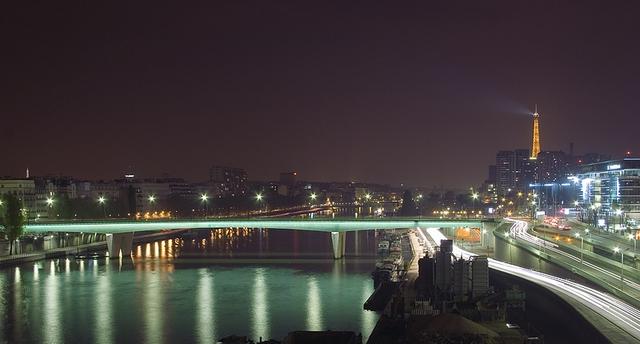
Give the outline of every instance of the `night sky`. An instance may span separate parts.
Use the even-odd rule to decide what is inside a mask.
[[[381,182],[465,187],[483,181],[498,149],[529,148],[532,124],[527,114],[537,102],[541,113],[542,150],[568,150],[569,142],[574,142],[576,153],[597,152],[621,156],[626,150],[640,151],[637,133],[640,125],[640,8],[639,2],[533,1],[462,1],[422,2],[398,8],[398,2],[275,2],[210,1],[169,6],[159,2],[76,2],[72,3],[11,1],[0,8],[0,126],[0,175],[22,176],[28,166],[34,175],[56,174],[109,179],[121,176],[130,165],[139,176],[159,176],[165,174],[203,181],[211,164],[245,167],[251,179],[276,179],[280,171],[297,170],[302,179]]]

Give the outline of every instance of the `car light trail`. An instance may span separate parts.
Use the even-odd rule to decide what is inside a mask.
[[[549,251],[572,260],[580,264],[581,260],[580,257],[573,255],[558,248],[559,246],[551,242],[539,238],[528,233],[528,224],[526,221],[511,219],[505,219],[508,221],[514,222],[510,230],[510,236],[538,246],[543,246]],[[602,274],[616,279],[620,279],[620,275],[609,270],[601,267],[589,262],[582,260],[583,265],[593,269]],[[623,280],[624,284],[639,291],[640,289],[640,284],[639,284],[628,279]]]
[[[489,268],[525,279],[548,289],[558,295],[581,304],[600,315],[625,332],[640,341],[640,310],[610,295],[569,280],[524,268],[489,258]],[[436,228],[427,228],[426,232],[436,243],[448,239]],[[466,258],[477,255],[460,249],[457,245],[453,245],[453,255]],[[511,233],[522,233],[523,221],[517,221],[509,220],[515,222],[511,228]],[[524,228],[525,233],[527,225],[525,221]],[[593,325],[598,329],[598,324]],[[552,247],[550,244],[547,248]]]

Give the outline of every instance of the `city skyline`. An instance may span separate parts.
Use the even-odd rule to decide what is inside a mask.
[[[640,50],[635,43],[634,3],[603,11],[597,3],[585,3],[579,8],[566,4],[520,6],[506,1],[465,7],[425,4],[409,8],[324,4],[320,6],[279,5],[204,5],[199,8],[156,7],[150,12],[141,4],[132,4],[124,11],[116,5],[88,8],[52,4],[31,7],[16,3],[7,8],[7,20],[2,23],[9,53],[0,58],[8,69],[3,78],[0,110],[4,120],[0,146],[8,162],[2,165],[0,175],[22,176],[28,167],[34,175],[57,174],[109,180],[132,167],[139,175],[156,176],[164,173],[195,180],[204,179],[211,164],[245,167],[252,179],[269,180],[282,171],[295,170],[310,180],[337,180],[448,187],[481,183],[497,150],[530,147],[530,113],[537,102],[541,114],[542,150],[566,150],[573,141],[576,153],[597,152],[619,157],[627,151],[637,151],[633,130],[639,123],[635,98]],[[451,167],[450,173],[440,173],[442,167]]]

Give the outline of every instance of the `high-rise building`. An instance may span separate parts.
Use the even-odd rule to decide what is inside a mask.
[[[563,151],[543,151],[538,154],[538,158],[536,161],[536,180],[540,183],[562,183],[566,182],[569,171],[569,163],[568,158]]]
[[[435,257],[436,262],[435,281],[436,289],[441,293],[446,295],[451,293],[453,278],[452,260],[453,242],[452,240],[441,240],[440,248]]]
[[[496,181],[495,183],[498,196],[502,196],[508,194],[511,190],[515,188],[515,155],[514,151],[499,151],[496,156]]]
[[[471,288],[471,266],[470,261],[460,258],[454,262],[453,268],[454,276],[454,287],[453,292],[454,296],[454,300],[459,302],[468,300],[469,292]]]
[[[518,191],[526,192],[529,188],[529,184],[533,183],[535,179],[535,161],[530,159],[529,153],[529,149],[516,149],[514,152],[514,169],[513,173],[514,183],[514,188]]]
[[[471,290],[472,298],[476,298],[487,295],[489,291],[489,273],[488,260],[486,256],[475,256],[471,258]]]
[[[532,141],[531,154],[530,158],[534,160],[537,159],[539,152],[540,154],[541,148],[540,140],[539,119],[540,116],[537,110],[537,105],[536,103],[535,111],[533,115],[533,130]]]
[[[232,196],[232,197],[244,195],[247,190],[247,172],[241,168],[218,166],[212,166],[210,169],[210,182],[216,184],[218,189],[216,193],[220,196]]]

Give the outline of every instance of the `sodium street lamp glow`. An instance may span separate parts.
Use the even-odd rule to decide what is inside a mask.
[[[46,199],[46,203],[50,208],[53,205],[54,201],[54,199],[52,198],[48,198]]]
[[[154,203],[156,199],[157,198],[153,195],[149,195],[151,196],[148,196],[148,200],[150,203]]]
[[[311,193],[310,197],[312,200],[316,200],[317,196],[315,193]]]
[[[475,200],[477,200],[479,196],[479,195],[478,193],[473,193],[471,197]]]
[[[205,193],[204,193],[200,195],[200,200],[203,202],[207,202],[208,199],[208,195]]]
[[[616,209],[615,212],[615,214],[619,216],[620,215],[622,214],[622,210],[620,209]]]
[[[262,201],[263,197],[262,193],[256,193],[255,197],[256,201]]]
[[[98,199],[98,203],[103,204],[106,202],[106,198],[104,196],[100,196]]]

